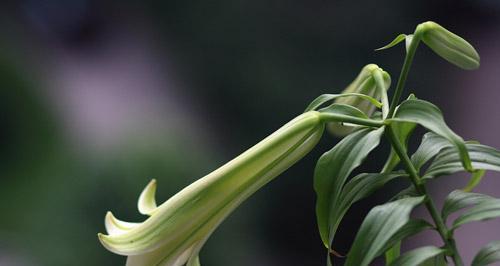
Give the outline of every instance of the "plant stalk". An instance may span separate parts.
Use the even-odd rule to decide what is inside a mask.
[[[377,89],[379,92],[382,103],[382,109],[383,119],[386,119],[388,115],[389,111],[389,103],[386,89],[384,86],[384,80],[382,75],[382,71],[380,69],[376,69],[373,74],[376,84]]]
[[[323,121],[330,122],[337,122],[350,123],[363,126],[378,128],[386,124],[385,123],[385,122],[381,120],[377,120],[362,118],[355,117],[347,115],[337,114],[333,114],[325,112],[324,113],[320,113],[320,117]]]
[[[455,241],[449,231],[439,213],[432,199],[428,193],[424,183],[423,183],[416,169],[407,154],[406,150],[395,134],[391,125],[387,125],[385,132],[390,141],[392,146],[404,165],[415,188],[419,194],[426,196],[425,206],[433,219],[437,230],[446,246],[451,252],[451,256],[456,266],[463,266],[463,263],[456,247]]]
[[[412,39],[408,48],[400,75],[397,83],[395,92],[391,101],[390,108],[389,107],[388,118],[392,118],[397,104],[399,103],[410,68],[417,48],[420,42],[420,32],[416,31]]]

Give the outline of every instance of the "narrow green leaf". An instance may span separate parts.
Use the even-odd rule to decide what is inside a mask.
[[[448,266],[448,264],[446,260],[446,255],[443,253],[428,259],[419,265],[420,266]]]
[[[420,35],[423,42],[437,54],[449,62],[463,69],[469,70],[478,68],[480,64],[480,57],[472,45],[459,36],[449,31],[435,22],[429,21],[418,25],[416,33]]]
[[[400,252],[401,244],[402,240],[419,233],[425,230],[433,228],[431,224],[424,220],[420,219],[412,219],[407,222],[397,233],[393,235],[382,250],[386,250],[385,255],[386,265],[390,264],[393,261],[400,256]]]
[[[487,200],[493,199],[492,197],[483,194],[466,192],[459,190],[454,190],[447,196],[444,202],[441,214],[442,218],[446,221],[447,217],[452,213],[467,207],[481,203]]]
[[[347,258],[345,266],[362,266],[369,265],[376,256],[384,251],[383,249],[392,236],[398,232],[409,220],[410,213],[413,208],[423,202],[424,198],[424,197],[405,198],[374,207],[368,214],[362,224],[356,236],[353,244]]]
[[[453,222],[453,229],[455,229],[463,224],[472,222],[477,221],[482,221],[500,217],[500,199],[492,199],[486,200],[471,208],[465,211]]]
[[[333,148],[321,156],[316,165],[314,175],[314,188],[317,194],[316,211],[318,225],[322,241],[328,249],[331,242],[333,229],[330,221],[332,216],[337,210],[342,189],[347,178],[353,170],[361,164],[371,150],[378,146],[381,136],[383,132],[383,128],[375,130],[369,129],[363,129],[349,135],[342,140]]]
[[[382,47],[375,49],[375,51],[378,51],[387,49],[393,47],[401,42],[405,40],[406,36],[405,34],[399,34],[395,39],[388,44]]]
[[[340,223],[345,214],[354,203],[368,196],[388,182],[399,177],[407,176],[406,172],[395,172],[393,173],[388,173],[384,174],[378,173],[363,173],[354,177],[345,184],[336,202],[337,202],[336,206],[331,211],[329,219],[330,235],[329,243],[331,244]]]
[[[431,224],[424,220],[420,219],[411,219],[404,224],[404,226],[399,229],[387,242],[381,250],[381,252],[389,249],[400,244],[401,241],[409,237],[417,234],[425,230],[433,228]],[[377,256],[381,254],[380,252]]]
[[[470,192],[471,191],[479,184],[482,179],[482,178],[486,172],[484,169],[479,169],[481,170],[478,170],[473,173],[472,172],[472,176],[468,183],[462,190],[466,192]]]
[[[464,168],[468,171],[473,171],[470,159],[463,139],[452,131],[446,124],[442,114],[438,107],[429,102],[417,99],[410,99],[403,102],[398,108],[394,116],[394,120],[398,121],[411,122],[417,123],[435,133],[445,138],[455,145],[459,152]]]
[[[415,197],[420,196],[413,185],[410,185],[410,186],[402,190],[392,197],[389,201],[399,200],[400,199],[408,197]]]
[[[357,108],[346,104],[339,104],[335,103],[319,110],[320,113],[325,113],[337,115],[342,115],[360,118],[367,119],[369,119],[367,115]]]
[[[419,265],[427,260],[445,252],[445,250],[432,246],[426,246],[424,247],[418,248],[405,253],[389,265],[392,266],[410,266]]]
[[[428,179],[444,175],[449,175],[463,170],[460,157],[456,150],[450,147],[441,150],[432,163],[426,171],[422,178],[424,179]],[[468,143],[466,145],[472,164],[475,169],[484,170],[500,171],[500,151],[492,147],[480,144]]]
[[[346,183],[343,189],[339,198],[340,202],[339,209],[344,208],[348,208],[354,203],[368,196],[378,189],[384,186],[388,182],[396,178],[400,177],[407,176],[406,172],[402,172],[385,173],[387,174],[379,173],[363,173],[358,175],[354,177]]]
[[[443,149],[446,147],[450,147],[452,144],[445,138],[432,132],[427,132],[423,137],[420,145],[413,155],[411,156],[411,160],[418,172],[423,165],[439,153]]]
[[[385,261],[386,265],[388,265],[390,264],[396,259],[400,256],[401,248],[401,241],[397,241],[397,243],[390,248],[385,252]]]
[[[359,93],[344,93],[342,94],[324,94],[319,96],[309,104],[309,105],[304,112],[315,110],[324,104],[335,99],[343,97],[358,97],[368,101],[379,109],[382,105],[383,104],[376,99],[368,95]]]
[[[474,266],[483,266],[492,264],[494,262],[500,261],[500,241],[493,241],[481,248],[474,258],[471,265]]]

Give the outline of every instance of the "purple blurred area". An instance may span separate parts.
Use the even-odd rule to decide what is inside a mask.
[[[0,2],[0,119],[2,126],[0,156],[0,265],[124,265],[124,258],[104,250],[95,234],[104,230],[104,214],[109,210],[124,220],[143,221],[135,208],[140,191],[152,177],[158,180],[158,201],[163,201],[196,179],[210,172],[254,144],[297,115],[317,96],[324,93],[339,93],[366,63],[377,63],[397,79],[404,55],[402,46],[381,52],[372,51],[400,33],[410,33],[419,22],[433,20],[471,41],[481,55],[481,68],[468,73],[447,63],[422,46],[417,53],[405,94],[409,91],[440,106],[450,127],[465,138],[500,148],[500,87],[500,3],[494,0],[408,1],[169,1],[22,0]],[[339,140],[326,135],[319,146],[302,161],[260,191],[226,220],[208,242],[200,255],[203,265],[274,265],[323,265],[325,254],[316,228],[312,174],[316,159]],[[346,253],[362,220],[370,208],[387,200],[403,184],[396,184],[357,204],[347,215],[336,240],[338,252]],[[500,221],[469,224],[457,230],[457,241],[466,263],[470,262],[480,246],[500,237]],[[468,175],[456,175],[436,180],[432,190],[440,204],[449,191],[467,184]],[[487,173],[477,191],[500,198],[500,173]],[[436,234],[430,233],[412,239],[405,248],[440,242]],[[366,162],[362,170],[375,171],[384,162],[382,156]],[[415,147],[420,141],[416,137],[409,147]]]

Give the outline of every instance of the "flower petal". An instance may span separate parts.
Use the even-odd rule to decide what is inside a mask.
[[[139,197],[138,204],[138,209],[141,214],[148,215],[152,215],[157,208],[156,200],[155,199],[156,187],[157,187],[156,183],[156,179],[152,179],[144,189],[140,195]]]

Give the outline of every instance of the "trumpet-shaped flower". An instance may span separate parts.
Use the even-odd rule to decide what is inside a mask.
[[[307,154],[316,144],[320,138],[324,129],[324,124],[318,111],[309,111],[297,117],[263,140],[245,152],[213,172],[201,178],[185,188],[159,206],[155,202],[156,181],[152,180],[146,187],[140,195],[138,205],[139,212],[150,216],[143,223],[131,223],[118,220],[109,211],[104,221],[108,235],[98,234],[99,240],[110,251],[127,257],[127,266],[140,265],[199,265],[198,253],[210,235],[229,214],[248,197]]]

